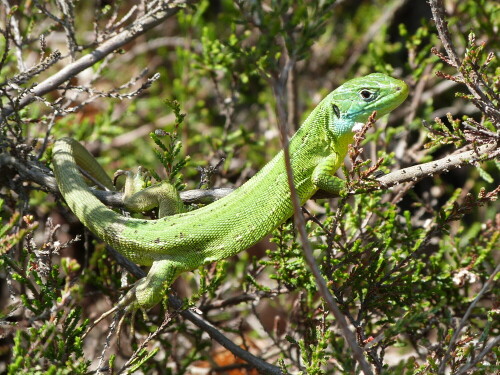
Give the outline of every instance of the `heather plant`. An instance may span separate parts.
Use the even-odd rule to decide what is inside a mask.
[[[0,196],[1,372],[10,374],[27,373],[81,374],[102,373],[192,374],[201,369],[230,374],[491,374],[498,371],[498,251],[500,247],[499,182],[499,128],[500,124],[497,3],[483,0],[413,2],[288,0],[251,1],[207,0],[85,2],[61,0],[20,2],[3,0],[0,10]],[[181,276],[161,304],[150,311],[95,320],[115,305],[126,289],[145,272],[94,237],[77,221],[61,199],[51,171],[52,145],[57,138],[71,136],[83,142],[110,174],[143,166],[147,185],[166,180],[175,185],[190,210],[209,203],[245,182],[279,151],[309,113],[327,93],[350,78],[379,71],[402,79],[410,86],[410,96],[400,108],[379,121],[369,120],[353,144],[340,175],[348,184],[337,197],[320,191],[293,218],[276,229],[270,237],[239,255]],[[121,209],[120,193],[95,192],[107,205]]]

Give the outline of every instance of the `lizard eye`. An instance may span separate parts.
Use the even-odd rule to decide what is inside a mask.
[[[372,101],[374,98],[375,100],[375,94],[374,92],[367,89],[363,89],[359,91],[359,95],[361,98],[362,99],[367,102]]]

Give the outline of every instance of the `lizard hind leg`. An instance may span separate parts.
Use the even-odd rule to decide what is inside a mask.
[[[124,204],[127,209],[133,212],[144,212],[158,207],[158,216],[159,218],[187,211],[176,188],[171,184],[165,181],[143,189],[145,182],[143,169],[139,169],[138,173],[134,173],[129,171],[117,171],[115,174],[115,179],[122,174],[126,176],[124,188],[123,199]]]
[[[113,313],[117,313],[116,319],[119,319],[118,328],[118,336],[126,314],[131,313],[134,315],[138,309],[143,309],[147,310],[158,304],[162,300],[170,286],[180,274],[187,270],[180,264],[170,259],[154,261],[146,277],[139,279],[133,286],[119,301],[113,308],[104,313],[91,324],[85,333],[85,336],[101,321]]]
[[[180,197],[178,192],[173,185],[165,181],[161,183],[145,188],[145,173],[141,168],[135,173],[128,171],[117,171],[115,174],[115,181],[118,176],[125,175],[126,178],[124,187],[123,200],[125,207],[132,212],[142,212],[157,208],[159,218],[180,213],[185,211],[185,207]],[[161,301],[168,288],[185,268],[180,263],[170,259],[159,259],[154,261],[146,277],[139,279],[120,301],[116,307],[120,310],[137,310],[138,308],[149,309]]]
[[[117,334],[119,340],[121,328],[125,317],[130,312],[133,318],[138,309],[142,309],[147,310],[158,304],[166,293],[169,287],[175,280],[180,273],[184,270],[175,261],[169,260],[158,260],[153,263],[146,277],[139,279],[134,285],[120,300],[116,306],[104,313],[92,323],[85,333],[85,336],[101,321],[110,315],[116,313],[115,319],[118,319]]]
[[[133,287],[124,297],[119,303],[122,307],[135,309],[140,308],[148,309],[159,303],[165,295],[169,287],[182,272],[185,271],[185,267],[183,267],[178,263],[169,259],[160,260],[154,261],[146,277],[139,280],[135,283]]]

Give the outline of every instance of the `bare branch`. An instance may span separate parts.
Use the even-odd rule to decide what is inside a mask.
[[[465,165],[497,157],[500,153],[500,147],[494,143],[481,146],[476,150],[467,151],[452,155],[430,162],[402,169],[380,177],[376,179],[380,184],[382,188],[386,188],[411,181],[417,181],[423,178],[439,173],[447,172],[452,169],[458,168]],[[59,193],[55,179],[52,175],[50,170],[37,164],[24,162],[10,155],[4,154],[0,156],[0,168],[7,166],[13,167],[24,180],[35,182],[51,192],[57,194]],[[180,192],[181,198],[185,203],[208,203],[220,199],[234,191],[234,188],[215,188],[213,189],[196,189]],[[123,207],[123,202],[121,197],[121,193],[92,189],[93,194],[105,204],[115,207]],[[328,198],[336,197],[335,195],[320,191],[313,196],[313,199]]]
[[[11,14],[10,19],[10,26],[13,38],[14,45],[15,49],[14,49],[16,57],[18,68],[22,73],[26,68],[23,58],[22,53],[22,38],[18,22],[15,16]],[[8,0],[1,0],[4,5],[6,13],[11,13],[11,8]],[[8,44],[8,40],[6,40],[7,46]]]
[[[63,83],[102,59],[117,49],[123,46],[154,27],[161,23],[166,19],[176,14],[181,8],[187,4],[195,3],[198,0],[178,0],[171,2],[163,1],[162,5],[140,18],[130,25],[117,35],[109,39],[96,48],[95,50],[72,63],[66,66],[56,73],[31,89],[29,94],[13,101],[17,103],[15,109],[11,106],[6,106],[2,111],[2,115],[0,118],[0,124],[4,123],[7,117],[11,115],[14,111],[23,108],[31,103],[35,101],[36,97],[40,97],[56,89]]]
[[[430,0],[429,2],[438,33],[444,48],[449,58],[449,63],[453,66],[458,70],[461,65],[461,62],[455,50],[447,25],[445,18],[445,11],[444,6],[442,0]]]
[[[480,75],[476,72],[474,72],[475,76],[473,79],[466,79],[463,74],[462,64],[455,50],[445,18],[445,11],[443,3],[443,0],[429,0],[429,2],[433,16],[440,39],[449,58],[444,57],[444,60],[457,69],[458,73],[458,80],[462,81],[473,95],[476,100],[472,101],[478,108],[481,111],[490,117],[493,122],[498,125],[500,122],[500,112],[482,90],[478,82]]]
[[[388,174],[377,179],[380,183],[385,188],[410,181],[417,181],[423,178],[431,176],[437,173],[447,172],[451,169],[460,167],[464,165],[474,163],[483,159],[491,159],[497,157],[500,153],[499,145],[493,143],[491,144],[484,145],[475,150],[467,151],[452,155],[430,162],[402,169]]]

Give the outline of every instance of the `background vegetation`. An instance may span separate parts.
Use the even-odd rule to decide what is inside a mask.
[[[500,221],[496,199],[499,191],[499,4],[485,0],[441,1],[249,1],[76,1],[2,0],[0,10],[0,217],[0,352],[2,373],[86,374],[90,372],[184,374],[218,373],[237,374],[358,374],[491,374],[498,370],[499,308],[494,286],[499,271]],[[110,174],[116,170],[146,166],[157,179],[169,178],[184,190],[240,186],[281,149],[278,122],[286,124],[291,135],[324,95],[351,77],[380,71],[407,81],[411,97],[387,119],[381,119],[351,151],[342,175],[348,180],[351,194],[308,201],[304,209],[308,241],[298,239],[292,220],[276,229],[272,237],[235,257],[182,276],[174,285],[169,303],[127,318],[117,334],[117,319],[110,318],[94,326],[92,322],[117,302],[126,287],[145,272],[113,255],[76,220],[58,194],[49,168],[53,140],[69,135],[83,141]],[[303,244],[308,242],[334,301],[327,304],[304,260]],[[332,308],[337,307],[343,319],[332,318]],[[345,320],[352,336],[339,328]],[[156,143],[147,135],[156,130]],[[386,183],[380,188],[374,178]]]

